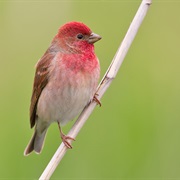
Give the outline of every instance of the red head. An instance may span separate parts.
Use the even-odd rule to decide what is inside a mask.
[[[93,48],[93,43],[94,43],[102,38],[98,35],[93,33],[92,32],[89,27],[88,27],[84,24],[80,22],[71,22],[67,23],[61,27],[60,28],[58,32],[53,41],[53,42],[55,41],[60,48],[65,51],[77,51],[83,51],[91,47]]]

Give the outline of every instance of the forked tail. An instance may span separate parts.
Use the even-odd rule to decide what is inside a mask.
[[[36,129],[32,137],[25,150],[24,153],[25,156],[29,155],[32,151],[34,151],[38,154],[41,153],[42,149],[43,149],[44,141],[46,135],[47,129],[43,131],[44,132],[40,134],[36,132],[38,131]]]

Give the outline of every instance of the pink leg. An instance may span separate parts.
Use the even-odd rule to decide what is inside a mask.
[[[72,149],[72,148],[71,144],[67,141],[68,139],[71,140],[75,141],[75,139],[69,136],[66,135],[62,132],[59,122],[58,125],[60,132],[61,138],[63,142],[67,148]]]

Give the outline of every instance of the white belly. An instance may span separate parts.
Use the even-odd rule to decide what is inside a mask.
[[[42,92],[38,102],[37,108],[37,112],[38,118],[49,123],[55,122],[59,121],[61,125],[65,125],[67,122],[71,120],[80,113],[93,96],[95,92],[97,83],[98,77],[94,77],[93,74],[87,80],[87,75],[86,77],[79,73],[71,79],[67,79],[63,82],[60,77],[60,79],[54,79],[52,78],[50,82],[47,85]],[[76,80],[80,77],[79,81]]]

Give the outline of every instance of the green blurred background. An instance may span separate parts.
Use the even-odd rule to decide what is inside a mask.
[[[174,1],[154,0],[152,5],[128,53],[116,78],[102,99],[102,108],[97,107],[83,128],[73,144],[73,150],[69,150],[53,175],[51,179],[154,179],[180,179],[180,53],[180,0]],[[61,142],[57,125],[53,124],[49,129],[42,155],[31,154],[28,158],[23,156],[23,152],[33,132],[29,126],[29,108],[34,72],[34,65],[43,54],[60,26],[65,23],[72,20],[81,21],[88,25],[94,32],[99,34],[104,38],[96,44],[96,51],[101,63],[101,77],[103,76],[126,32],[142,0],[74,1],[40,1],[17,1],[0,1],[0,85],[0,118],[1,122],[0,131],[0,179],[35,179],[39,177]],[[67,133],[73,123],[73,121],[62,129]]]

